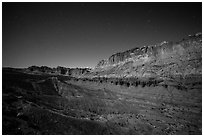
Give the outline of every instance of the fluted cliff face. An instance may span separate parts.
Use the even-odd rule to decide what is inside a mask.
[[[86,77],[144,77],[161,77],[166,78],[178,76],[184,77],[191,74],[196,75],[200,75],[202,72],[202,34],[200,33],[194,34],[196,35],[189,36],[178,42],[167,42],[165,41],[161,43],[155,45],[145,46],[140,48],[136,48],[123,52],[114,54],[105,60],[101,60],[97,65],[93,71],[84,75]]]

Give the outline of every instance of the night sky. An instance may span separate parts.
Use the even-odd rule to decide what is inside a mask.
[[[94,67],[101,59],[105,59],[115,53],[124,51],[126,50],[151,44],[155,44],[164,41],[178,41],[190,34],[194,34],[198,32],[202,32],[202,3],[135,3],[53,3],[7,3],[3,2],[2,6],[2,53],[3,67],[27,67],[33,65],[55,67],[59,66],[70,67]]]

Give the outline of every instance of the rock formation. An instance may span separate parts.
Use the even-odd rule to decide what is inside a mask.
[[[75,77],[78,77],[85,73],[89,72],[91,70],[88,68],[67,68],[59,66],[56,68],[52,68],[45,66],[37,67],[39,66],[30,66],[32,67],[28,67],[25,71],[28,73],[39,73],[39,74],[43,73],[48,74],[59,75],[63,75]]]
[[[84,68],[67,68],[58,66],[57,68],[50,68],[46,66],[42,66],[40,67],[36,66],[32,66],[25,70],[28,72],[35,73],[44,73],[58,75],[63,75],[75,77],[80,78],[92,78],[96,77],[117,78],[150,78],[169,79],[173,79],[177,78],[184,79],[187,77],[194,77],[201,76],[202,72],[202,33],[198,33],[194,35],[190,35],[178,42],[170,42],[164,41],[160,43],[154,45],[144,46],[140,48],[135,48],[122,52],[114,54],[107,59],[102,60],[98,63],[94,69]]]
[[[140,48],[136,48],[119,53],[114,54],[107,59],[99,61],[95,69],[90,72],[83,75],[83,77],[115,77],[119,78],[130,77],[144,78],[155,77],[165,78],[178,77],[184,77],[192,75],[200,75],[202,72],[202,34],[200,33],[194,34],[196,35],[189,36],[178,42],[167,42],[165,41],[155,45],[145,46]]]

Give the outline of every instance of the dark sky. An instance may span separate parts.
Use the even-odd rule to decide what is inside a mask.
[[[190,34],[194,34],[202,31],[202,3],[135,3],[53,3],[7,3],[3,2],[2,15],[2,41],[3,66],[16,67],[27,67],[33,65],[45,65],[51,67],[61,66],[70,67],[94,67],[99,60],[108,58],[112,54],[134,48],[151,44],[155,44],[164,41],[178,41]]]

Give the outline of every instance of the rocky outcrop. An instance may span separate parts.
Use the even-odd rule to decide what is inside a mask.
[[[169,78],[169,79],[178,77],[183,78],[190,76],[201,75],[202,73],[202,33],[198,33],[194,35],[190,35],[182,40],[178,42],[170,42],[164,41],[160,43],[154,45],[144,46],[140,48],[135,48],[122,52],[114,54],[107,59],[102,60],[98,63],[94,69],[84,68],[67,68],[58,66],[57,68],[50,68],[46,66],[42,66],[40,67],[36,66],[32,66],[27,69],[28,72],[37,73],[44,73],[58,75],[63,75],[75,77],[82,77],[91,78],[96,77],[119,78],[127,78],[131,77],[138,78],[160,78],[164,79]]]
[[[28,67],[26,70],[26,72],[37,73],[53,74],[54,75],[63,75],[75,77],[78,77],[84,74],[89,72],[91,70],[88,68],[67,68],[59,66],[56,68],[52,68],[45,66],[37,67],[39,66],[30,66],[32,67]]]
[[[200,33],[194,34],[196,35],[189,36],[178,42],[167,42],[165,41],[155,45],[145,46],[140,48],[136,48],[123,52],[114,54],[107,59],[99,61],[95,69],[90,72],[85,74],[84,77],[117,77],[121,78],[128,77],[159,77],[163,78],[180,77],[185,77],[191,75],[200,75],[202,72],[202,34]]]

